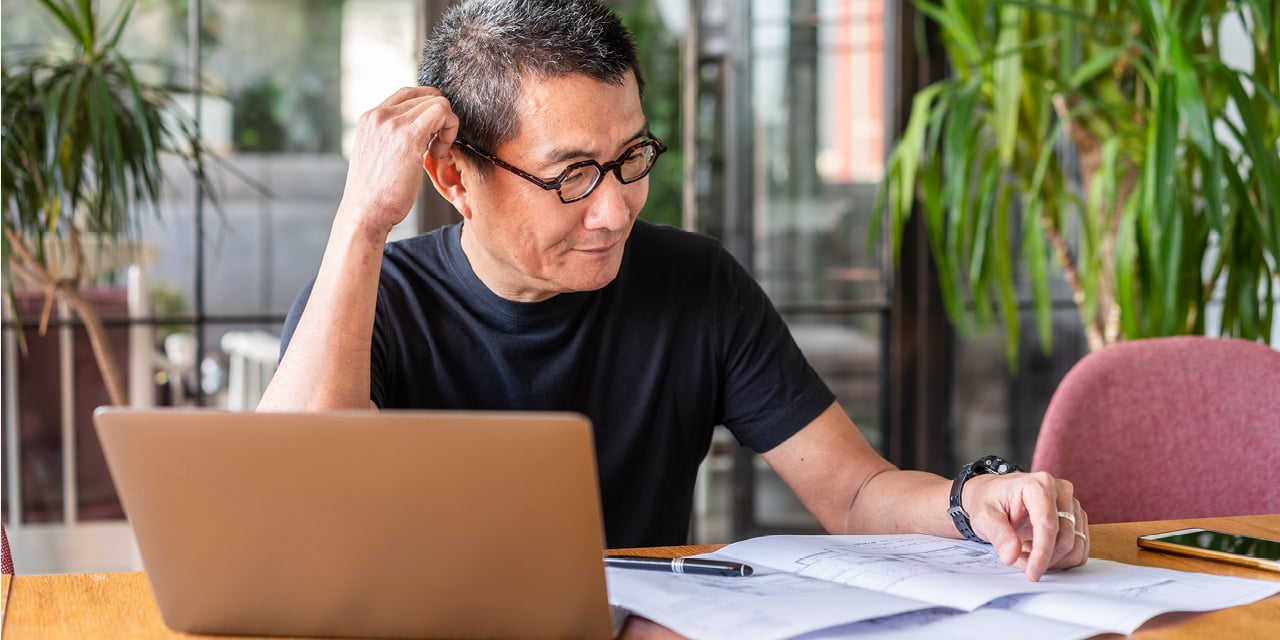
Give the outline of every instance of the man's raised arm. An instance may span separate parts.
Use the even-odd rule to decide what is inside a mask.
[[[383,251],[390,228],[404,219],[414,204],[422,179],[424,156],[444,157],[457,134],[458,121],[444,95],[432,87],[403,88],[360,118],[343,194],[313,288],[286,351],[259,404],[258,411],[315,411],[346,408],[375,408],[370,398],[370,353],[376,301]]]

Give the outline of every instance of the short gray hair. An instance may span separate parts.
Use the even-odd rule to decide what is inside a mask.
[[[643,91],[643,82],[633,36],[610,9],[595,0],[466,0],[447,11],[424,46],[418,84],[437,88],[445,94],[460,121],[460,137],[489,152],[518,135],[516,107],[522,81],[527,77],[554,78],[579,73],[609,84],[621,85],[630,71]]]

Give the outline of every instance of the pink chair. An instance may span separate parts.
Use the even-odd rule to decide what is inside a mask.
[[[1032,467],[1070,480],[1092,523],[1280,513],[1280,353],[1264,345],[1236,339],[1173,337],[1122,342],[1087,355],[1070,370],[1051,399],[1035,449]]]
[[[14,567],[6,533],[2,523],[0,523],[0,574],[9,575],[14,575]]]

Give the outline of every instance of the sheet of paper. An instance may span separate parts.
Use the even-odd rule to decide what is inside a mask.
[[[889,634],[884,638],[964,637],[969,626],[997,619],[1018,629],[1019,637],[1082,638],[1106,632],[1129,633],[1154,616],[1171,611],[1205,611],[1250,603],[1280,592],[1280,583],[1141,567],[1095,559],[1080,568],[1048,574],[1039,582],[1029,582],[1020,571],[1001,565],[991,546],[932,536],[770,536],[734,543],[709,556],[752,564],[758,575],[741,579],[711,578],[620,570],[609,571],[612,601],[692,637],[729,638],[839,637],[858,637],[865,633]],[[884,600],[885,594],[902,598]]]
[[[610,603],[626,607],[635,614],[658,622],[689,638],[760,640],[788,638],[812,631],[856,621],[882,617],[931,607],[926,603],[791,574],[762,570],[747,578],[686,575],[631,569],[607,568],[606,573]]]
[[[1081,640],[1103,633],[1099,629],[1053,620],[1042,619],[1005,610],[983,608],[972,612],[949,609],[931,609],[845,625],[797,636],[795,640],[937,640],[941,638],[1034,638],[1038,640]]]
[[[928,536],[905,535],[901,536],[765,536],[732,544],[711,555],[744,562],[757,568],[764,567],[919,600],[939,605],[971,610],[999,597],[1023,593],[1030,583],[1021,572],[1003,565],[988,545]],[[983,576],[984,580],[975,580],[973,576]],[[1014,580],[999,580],[1003,576]]]
[[[730,545],[713,554],[751,564],[896,595],[948,607],[972,610],[1000,598],[1026,594],[1072,592],[1103,594],[1130,607],[1130,614],[1112,617],[1107,629],[1126,633],[1135,627],[1127,619],[1178,610],[1202,611],[1249,603],[1280,591],[1280,584],[1134,566],[1094,559],[1081,568],[1047,574],[1040,582],[1029,582],[1021,571],[1002,565],[990,545],[919,535],[891,536],[771,536],[756,538]],[[1077,620],[1078,609],[1064,608],[1063,620]],[[1216,590],[1211,604],[1197,593],[1209,588]],[[1056,601],[1052,598],[1039,598],[1040,603]]]
[[[1083,567],[1054,575],[1051,592],[1014,596],[1005,601],[992,602],[990,606],[1041,617],[1070,621],[1082,619],[1081,612],[1086,612],[1089,624],[1111,632],[1129,634],[1156,615],[1177,611],[1184,612],[1210,611],[1251,603],[1280,593],[1280,582],[1253,580],[1129,565],[1106,560],[1092,559]],[[1130,585],[1112,588],[1112,582]]]

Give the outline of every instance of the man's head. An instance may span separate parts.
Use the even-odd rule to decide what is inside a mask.
[[[518,134],[519,121],[517,109],[522,83],[531,79],[548,79],[580,74],[608,84],[621,85],[630,73],[641,91],[644,87],[633,38],[614,13],[596,0],[466,0],[445,14],[424,48],[418,84],[437,88],[448,98],[460,121],[460,137],[483,149],[494,150]],[[492,168],[483,163],[477,167],[483,174]]]
[[[424,166],[439,193],[453,204],[465,220],[461,246],[477,276],[495,293],[510,300],[539,301],[566,292],[597,290],[616,279],[628,236],[648,194],[647,172],[662,147],[653,141],[642,109],[636,51],[629,33],[609,10],[593,0],[471,0],[450,11],[426,47],[421,81],[442,91],[459,119],[459,135],[446,157],[424,155]]]

